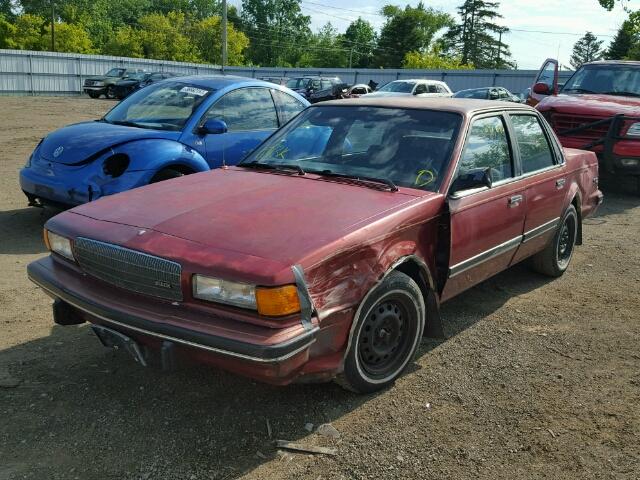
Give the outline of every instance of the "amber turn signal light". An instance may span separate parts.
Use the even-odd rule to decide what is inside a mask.
[[[273,288],[257,287],[255,291],[256,301],[258,313],[265,316],[283,316],[295,313],[300,311],[300,303],[296,286],[294,285],[285,285],[285,286]]]
[[[43,233],[44,243],[48,251],[52,250],[51,249],[51,248],[48,236],[48,232],[46,228],[43,228]]]

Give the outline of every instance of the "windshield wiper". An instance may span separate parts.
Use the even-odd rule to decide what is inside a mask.
[[[591,90],[580,88],[566,88],[562,90],[564,91],[562,92],[574,92],[581,93],[592,94],[599,93]]]
[[[398,187],[396,186],[394,182],[389,179],[380,178],[357,175],[345,174],[334,172],[330,170],[323,170],[321,171],[310,171],[310,173],[314,173],[323,176],[341,178],[358,181],[358,182],[369,183],[374,183],[383,184],[389,188],[393,192],[398,191]]]
[[[300,175],[305,175],[306,172],[298,165],[281,164],[265,163],[257,161],[253,161],[249,162],[244,162],[237,165],[241,167],[283,171],[287,170],[296,172]]]
[[[611,91],[609,92],[602,93],[608,95],[623,96],[640,97],[640,93],[629,92],[625,91]]]

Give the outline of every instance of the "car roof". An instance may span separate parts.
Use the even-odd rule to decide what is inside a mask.
[[[445,98],[441,97],[427,98],[403,97],[374,97],[364,96],[357,99],[344,99],[328,101],[312,105],[312,109],[321,106],[343,106],[356,107],[360,106],[389,108],[412,109],[435,110],[454,112],[464,115],[470,115],[485,111],[508,110],[524,110],[536,112],[535,109],[527,105],[508,102],[503,102],[492,100],[457,98]]]
[[[620,60],[598,60],[600,61],[595,61],[586,63],[582,66],[591,65],[623,65],[640,66],[640,61]]]
[[[442,84],[446,83],[438,80],[428,79],[421,79],[417,78],[419,79],[400,79],[394,80],[388,83],[401,82],[415,82],[430,83],[438,84]]]
[[[268,86],[273,89],[273,84],[259,79],[230,75],[194,75],[190,76],[184,76],[174,77],[171,79],[191,83],[191,84],[213,89],[220,89],[231,85],[240,84],[251,85],[255,86],[260,85]]]

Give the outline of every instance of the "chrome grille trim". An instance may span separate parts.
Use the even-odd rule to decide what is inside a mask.
[[[92,276],[115,286],[138,293],[149,295],[170,300],[179,301],[183,299],[181,284],[181,265],[175,262],[134,250],[111,244],[82,237],[78,237],[74,242],[74,255],[83,271]]]

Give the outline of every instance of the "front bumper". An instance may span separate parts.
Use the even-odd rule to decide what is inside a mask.
[[[218,330],[229,335],[211,333],[199,328],[188,328],[195,323],[191,318],[181,318],[180,308],[176,308],[176,313],[161,318],[158,310],[154,312],[133,307],[125,301],[117,301],[124,296],[117,292],[93,298],[78,292],[83,284],[93,291],[91,284],[95,281],[60,265],[49,256],[30,264],[27,270],[29,279],[55,299],[61,300],[79,311],[83,318],[94,324],[103,325],[131,336],[153,347],[159,341],[169,341],[190,351],[192,357],[249,376],[273,383],[288,383],[308,359],[309,347],[315,342],[319,328],[314,325],[307,328],[300,327],[290,332],[283,341],[270,341],[277,336],[272,328],[264,327],[259,328],[237,325],[235,336],[227,324]],[[243,328],[252,330],[251,338],[260,342],[240,341],[237,334]],[[172,322],[168,322],[164,319],[169,318]]]

